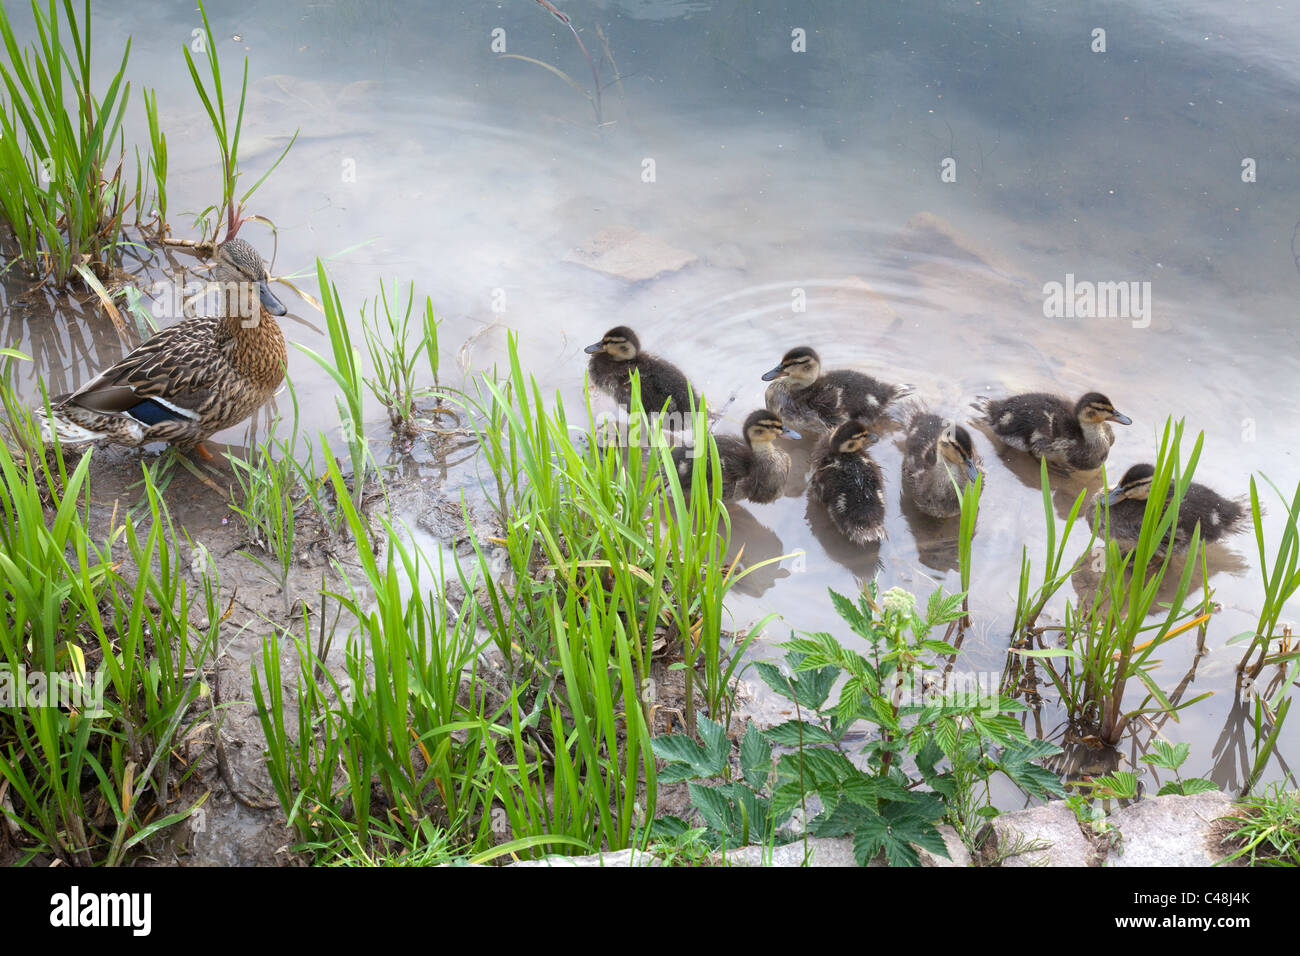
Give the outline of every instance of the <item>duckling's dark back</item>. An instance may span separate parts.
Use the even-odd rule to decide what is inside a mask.
[[[690,410],[691,396],[695,394],[695,408],[702,408],[703,401],[699,394],[693,392],[685,375],[671,363],[647,353],[640,353],[632,360],[620,361],[604,351],[592,355],[589,364],[590,379],[596,387],[610,394],[624,407],[630,404],[631,376],[634,371],[640,373],[642,407],[649,412],[659,412],[671,398],[669,410],[685,414]]]
[[[883,476],[878,465],[864,453],[840,453],[828,439],[814,462],[815,469],[809,484],[809,494],[824,505],[831,520],[846,537],[860,545],[884,538],[885,509]]]
[[[944,421],[939,415],[926,412],[915,412],[909,420],[905,449],[905,459],[910,462],[926,463],[933,457],[936,444],[944,429]]]

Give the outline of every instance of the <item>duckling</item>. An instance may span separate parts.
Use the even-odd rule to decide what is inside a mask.
[[[854,370],[837,370],[823,373],[818,353],[810,347],[804,346],[789,350],[778,365],[763,375],[762,380],[772,382],[765,394],[766,405],[795,426],[822,433],[828,433],[850,418],[869,425],[880,417],[888,405],[912,391],[911,385],[890,385]]]
[[[689,413],[692,395],[696,409],[703,408],[703,399],[690,385],[685,375],[674,365],[656,356],[641,351],[638,337],[629,327],[619,326],[606,332],[601,341],[585,348],[585,352],[592,355],[589,364],[590,383],[612,396],[624,407],[629,406],[631,387],[630,380],[632,372],[639,371],[642,403],[647,412],[660,412],[669,401],[668,411],[684,415]]]
[[[51,399],[52,420],[41,422],[47,441],[54,432],[62,441],[77,443],[104,439],[130,447],[162,440],[211,458],[201,443],[212,434],[243,421],[268,400],[283,380],[287,356],[283,334],[272,316],[283,316],[287,310],[270,290],[263,260],[248,242],[232,238],[217,249],[213,278],[223,289],[221,315],[190,317],[160,332],[74,392]],[[259,299],[254,314],[253,290]]]
[[[1201,541],[1210,544],[1243,531],[1248,510],[1242,502],[1225,498],[1206,486],[1194,482],[1189,485],[1180,506],[1173,537],[1174,553],[1186,553],[1197,523],[1201,525]],[[1134,549],[1140,536],[1147,502],[1155,469],[1152,464],[1137,464],[1128,469],[1118,485],[1096,499],[1097,505],[1104,503],[1109,506],[1111,537],[1125,550]],[[1089,525],[1096,529],[1101,513],[1100,507],[1093,507],[1088,514]],[[1163,557],[1167,550],[1167,540],[1158,544],[1156,554]]]
[[[975,480],[978,474],[971,436],[965,428],[922,409],[917,409],[910,415],[902,467],[902,482],[905,490],[919,510],[932,517],[945,518],[961,513],[961,497],[958,489]]]
[[[769,503],[778,499],[784,490],[791,462],[788,455],[774,444],[777,437],[800,439],[800,435],[784,425],[780,417],[766,409],[759,409],[748,416],[742,430],[743,438],[726,435],[716,437],[722,480],[721,496],[723,500],[746,499],[758,503]],[[672,454],[683,490],[689,494],[694,463],[690,449],[679,445]]]
[[[855,419],[841,424],[831,435],[822,440],[813,458],[813,472],[809,486],[810,496],[824,505],[832,522],[851,542],[862,545],[881,540],[885,535],[884,483],[880,468],[868,455],[865,449],[870,434],[865,424]]]
[[[977,421],[985,424],[1006,444],[1066,470],[1091,470],[1101,467],[1115,438],[1108,421],[1130,426],[1131,419],[1117,411],[1109,399],[1098,392],[1088,392],[1072,407],[1064,400],[1054,395],[1042,393],[1023,394],[999,400],[980,398],[971,407],[983,414]]]

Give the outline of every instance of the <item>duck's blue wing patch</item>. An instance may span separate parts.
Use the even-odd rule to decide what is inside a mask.
[[[150,426],[156,425],[166,422],[188,420],[188,417],[169,407],[151,398],[146,399],[126,410],[126,414],[143,424]]]

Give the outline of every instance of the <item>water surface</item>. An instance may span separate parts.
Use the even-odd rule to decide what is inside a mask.
[[[212,16],[228,75],[248,55],[250,84],[242,158],[247,182],[260,175],[296,128],[300,140],[249,206],[277,224],[276,274],[302,273],[324,256],[353,317],[381,280],[413,281],[443,317],[444,380],[453,384],[504,360],[507,332],[517,333],[526,368],[574,408],[580,399],[585,346],[614,324],[633,325],[646,347],[678,363],[716,404],[737,393],[722,428],[733,430],[763,399],[761,376],[792,345],[813,344],[827,363],[911,383],[936,412],[963,416],[972,398],[1020,390],[1103,391],[1135,422],[1116,441],[1113,468],[1152,458],[1167,415],[1206,433],[1198,479],[1227,494],[1243,494],[1253,471],[1293,488],[1299,476],[1294,410],[1300,373],[1295,327],[1297,191],[1298,5],[1125,2],[1046,10],[1035,3],[840,3],[638,0],[564,3],[588,50],[600,56],[602,29],[622,79],[605,65],[599,118],[588,98],[542,67],[492,51],[495,29],[509,52],[547,62],[590,90],[591,72],[568,29],[529,0],[500,3],[226,3]],[[826,588],[850,592],[877,573],[882,587],[956,588],[954,526],[917,516],[899,499],[900,433],[887,432],[873,448],[889,483],[888,541],[877,550],[848,547],[804,499],[801,475],[778,503],[733,509],[735,536],[747,559],[802,552],[747,581],[732,608],[738,627],[776,611],[762,654],[792,631],[835,628]],[[214,143],[180,55],[198,21],[183,6],[96,3],[96,53],[105,67],[130,33],[134,85],[155,86],[172,156],[171,205],[176,235],[190,234],[184,214],[215,201]],[[975,548],[968,668],[1002,671],[1022,545],[1041,567],[1044,536],[1036,467],[975,435],[988,475]],[[1217,692],[1160,730],[1192,745],[1191,770],[1239,786],[1245,763],[1228,636],[1253,628],[1260,588],[1254,544],[1247,536],[1211,551],[1212,584],[1221,603],[1193,687]],[[39,373],[56,393],[78,385],[121,350],[111,333],[82,320],[94,310],[63,303],[54,322],[19,284],[5,280],[3,330],[39,360],[21,388],[34,395]],[[1066,278],[1151,283],[1150,323],[1127,318],[1045,319],[1043,286]],[[610,232],[643,237],[689,265],[654,279],[627,281],[570,260]],[[290,349],[307,429],[336,427],[331,383],[306,356]],[[325,350],[318,313],[289,295],[288,337]],[[1196,659],[1192,640],[1167,647],[1156,679],[1174,687]],[[270,234],[254,222],[242,233],[271,255]],[[1083,483],[1068,481],[1056,498],[1060,514]],[[1282,505],[1272,504],[1265,529],[1276,542]],[[1049,705],[1039,721],[1050,732],[1062,719]],[[1107,52],[1092,52],[1094,28],[1106,30]],[[473,468],[459,468],[449,480],[474,485]],[[805,30],[805,53],[792,50],[794,29]],[[1243,159],[1254,161],[1255,182],[1242,182]],[[1279,748],[1294,757],[1294,727]]]

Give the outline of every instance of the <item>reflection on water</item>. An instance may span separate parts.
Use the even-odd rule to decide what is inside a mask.
[[[1167,415],[1207,434],[1198,480],[1234,495],[1260,470],[1285,487],[1298,479],[1294,409],[1300,365],[1293,314],[1297,275],[1290,246],[1298,202],[1294,126],[1300,20],[1283,6],[1221,13],[1213,4],[1148,0],[1049,10],[1021,0],[996,5],[763,3],[761,12],[742,0],[574,0],[562,6],[594,52],[599,23],[622,78],[603,65],[603,127],[598,129],[587,98],[541,67],[491,52],[492,30],[502,28],[509,52],[548,62],[589,88],[590,70],[567,29],[530,2],[467,5],[450,13],[421,4],[356,2],[224,6],[215,25],[228,67],[250,56],[244,176],[258,177],[296,128],[301,138],[253,202],[277,226],[276,239],[255,222],[244,233],[268,256],[278,243],[276,273],[305,272],[324,256],[352,316],[382,279],[413,280],[439,311],[447,382],[501,364],[508,331],[518,332],[524,365],[573,409],[580,403],[584,345],[618,322],[635,328],[647,348],[678,364],[716,404],[738,394],[720,428],[734,432],[764,393],[759,376],[792,345],[812,344],[830,368],[851,367],[913,385],[929,405],[964,412],[972,398],[1021,390],[1105,391],[1135,420],[1112,449],[1112,471],[1152,457]],[[811,441],[792,443],[793,469],[785,499],[732,512],[735,546],[747,566],[777,554],[805,553],[754,573],[731,608],[740,622],[775,611],[796,629],[837,629],[825,588],[848,592],[879,572],[883,587],[956,588],[954,524],[923,519],[898,499],[902,450],[890,434],[871,448],[887,479],[888,539],[879,549],[850,547],[803,497]],[[1045,544],[1037,464],[976,433],[987,476],[974,550],[970,666],[1000,670],[1022,548],[1039,574]],[[149,20],[96,6],[99,63],[133,31],[133,78],[156,87],[172,156],[171,209],[199,210],[214,200],[213,148],[179,54],[193,26],[189,9],[161,3]],[[122,349],[90,306],[61,300],[56,320],[11,276],[2,285],[4,335],[39,358],[21,388],[35,395],[39,373],[54,393],[77,386]],[[1154,300],[1148,329],[1124,318],[1044,319],[1042,286],[1070,275],[1087,281],[1151,281]],[[1210,659],[1234,660],[1225,636],[1253,628],[1259,590],[1253,546],[1244,536],[1227,547],[1241,562],[1211,575],[1222,610],[1211,629]],[[645,281],[591,268],[575,253],[609,231],[645,237],[691,264]],[[329,381],[307,357],[289,350],[306,429],[336,428]],[[1220,693],[1181,715],[1180,738],[1204,741],[1232,719],[1231,668],[1227,667],[1213,679]],[[1101,474],[1054,480],[1053,510],[1064,518],[1081,488],[1099,489]],[[1196,649],[1175,643],[1163,654],[1170,676],[1189,666]],[[287,336],[322,351],[320,328],[289,322]],[[1096,23],[1107,25],[1110,52],[1089,50]],[[293,314],[320,325],[310,306],[283,295]],[[791,50],[791,28],[806,29],[806,53]],[[1272,507],[1265,528],[1277,541],[1281,507]],[[1242,182],[1242,159],[1256,161],[1257,181]],[[451,480],[481,480],[471,464]],[[947,159],[956,181],[940,180]]]

